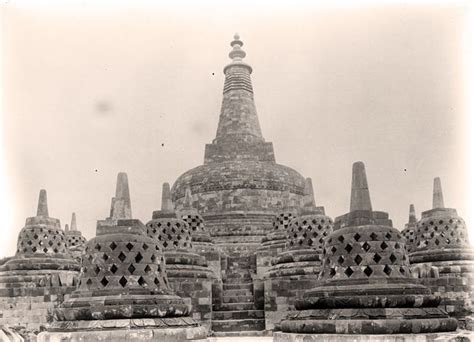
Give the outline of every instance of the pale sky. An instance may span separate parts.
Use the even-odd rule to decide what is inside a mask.
[[[27,217],[35,215],[39,189],[47,188],[50,216],[60,218],[62,225],[70,223],[71,213],[76,211],[79,228],[88,239],[95,235],[96,220],[108,217],[117,172],[127,171],[130,184],[133,216],[146,223],[160,204],[162,181],[173,183],[180,174],[203,163],[204,145],[215,137],[224,83],[223,67],[230,61],[227,56],[234,33],[239,31],[247,56],[245,61],[253,67],[252,80],[260,123],[265,140],[273,142],[277,162],[292,167],[306,177],[312,177],[317,204],[326,206],[326,213],[334,217],[348,212],[352,162],[360,160],[365,162],[374,210],[388,211],[396,228],[401,229],[407,221],[409,204],[414,202],[417,213],[431,208],[432,182],[434,177],[441,176],[446,207],[455,207],[471,228],[474,222],[468,215],[468,143],[469,134],[466,81],[466,8],[460,5],[398,5],[337,7],[279,2],[274,6],[234,2],[226,7],[215,1],[196,6],[183,1],[175,5],[99,6],[87,1],[72,1],[61,7],[18,6],[12,1],[2,7],[2,173],[3,177],[0,257],[15,254],[17,236]]]

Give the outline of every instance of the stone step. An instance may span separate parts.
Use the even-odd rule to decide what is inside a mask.
[[[218,332],[214,332],[213,331],[212,336],[216,338],[223,337],[255,337],[272,336],[272,332],[270,331],[264,330],[260,330],[258,331],[236,331]],[[210,342],[217,342],[217,340],[211,337],[209,341]],[[244,341],[246,340],[240,339],[238,340],[240,341]]]
[[[224,297],[228,297],[235,296],[233,297],[242,296],[253,296],[253,294],[251,290],[247,289],[231,289],[229,290],[225,290],[223,291],[223,295]]]
[[[259,319],[264,318],[264,310],[245,310],[243,311],[213,311],[212,314],[212,320],[219,320],[240,319],[252,319],[257,318]]]
[[[227,271],[225,277],[225,279],[236,279],[234,278],[249,280],[251,279],[251,275],[250,272],[247,271],[243,272],[233,272],[231,273]]]
[[[234,320],[213,320],[211,329],[216,332],[231,331],[258,331],[265,330],[265,319],[238,319]]]
[[[253,303],[254,302],[254,298],[253,295],[249,296],[228,296],[224,295],[222,298],[222,302],[225,303],[245,303],[249,302]]]
[[[222,303],[220,306],[219,311],[240,311],[251,310],[255,310],[253,302],[245,302],[241,303]]]
[[[251,291],[253,290],[253,283],[251,282],[247,282],[249,283],[223,283],[223,289],[224,291],[237,289],[240,290],[247,290],[247,289]]]

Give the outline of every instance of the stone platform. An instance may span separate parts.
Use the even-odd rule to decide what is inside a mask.
[[[469,342],[474,341],[474,333],[467,331],[455,331],[457,332],[421,334],[393,334],[371,335],[364,335],[324,334],[319,334],[315,335],[309,334],[299,334],[276,332],[273,335],[273,341],[276,342],[381,342],[436,342]]]
[[[170,342],[193,341],[207,341],[207,332],[205,328],[197,324],[194,320],[189,317],[174,317],[176,318],[134,319],[126,319],[94,321],[62,321],[52,323],[48,332],[43,332],[38,335],[37,342],[61,342],[106,341],[117,342],[128,341],[126,342],[151,341]]]

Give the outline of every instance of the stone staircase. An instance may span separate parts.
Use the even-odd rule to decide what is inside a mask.
[[[246,332],[245,335],[262,335],[265,329],[265,320],[264,311],[255,309],[252,278],[250,271],[250,257],[230,256],[227,261],[228,266],[223,281],[223,292],[222,303],[212,311],[212,329],[215,336],[227,336],[239,333],[242,337],[242,332]]]

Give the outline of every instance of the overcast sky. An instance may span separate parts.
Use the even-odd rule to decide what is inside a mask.
[[[265,140],[273,142],[278,163],[292,167],[313,180],[317,204],[324,206],[332,218],[348,211],[352,162],[359,160],[365,161],[374,210],[388,211],[396,227],[402,229],[408,218],[408,204],[414,203],[418,215],[431,207],[432,180],[436,176],[441,176],[446,206],[457,208],[460,215],[468,220],[468,132],[466,102],[466,10],[461,6],[421,5],[359,6],[336,8],[282,3],[272,6],[233,3],[232,7],[217,4],[161,6],[93,6],[87,1],[77,1],[61,7],[16,6],[14,2],[2,8],[3,179],[0,257],[14,254],[17,236],[27,217],[35,215],[39,189],[48,189],[49,215],[69,224],[71,212],[77,212],[78,226],[87,238],[94,237],[96,221],[108,215],[117,172],[128,172],[131,192],[133,216],[146,223],[160,204],[161,183],[167,181],[172,184],[181,173],[203,163],[204,145],[215,137],[224,81],[223,68],[228,62],[229,44],[235,32],[239,32],[247,55],[245,61],[254,68],[252,77],[258,114]]]

